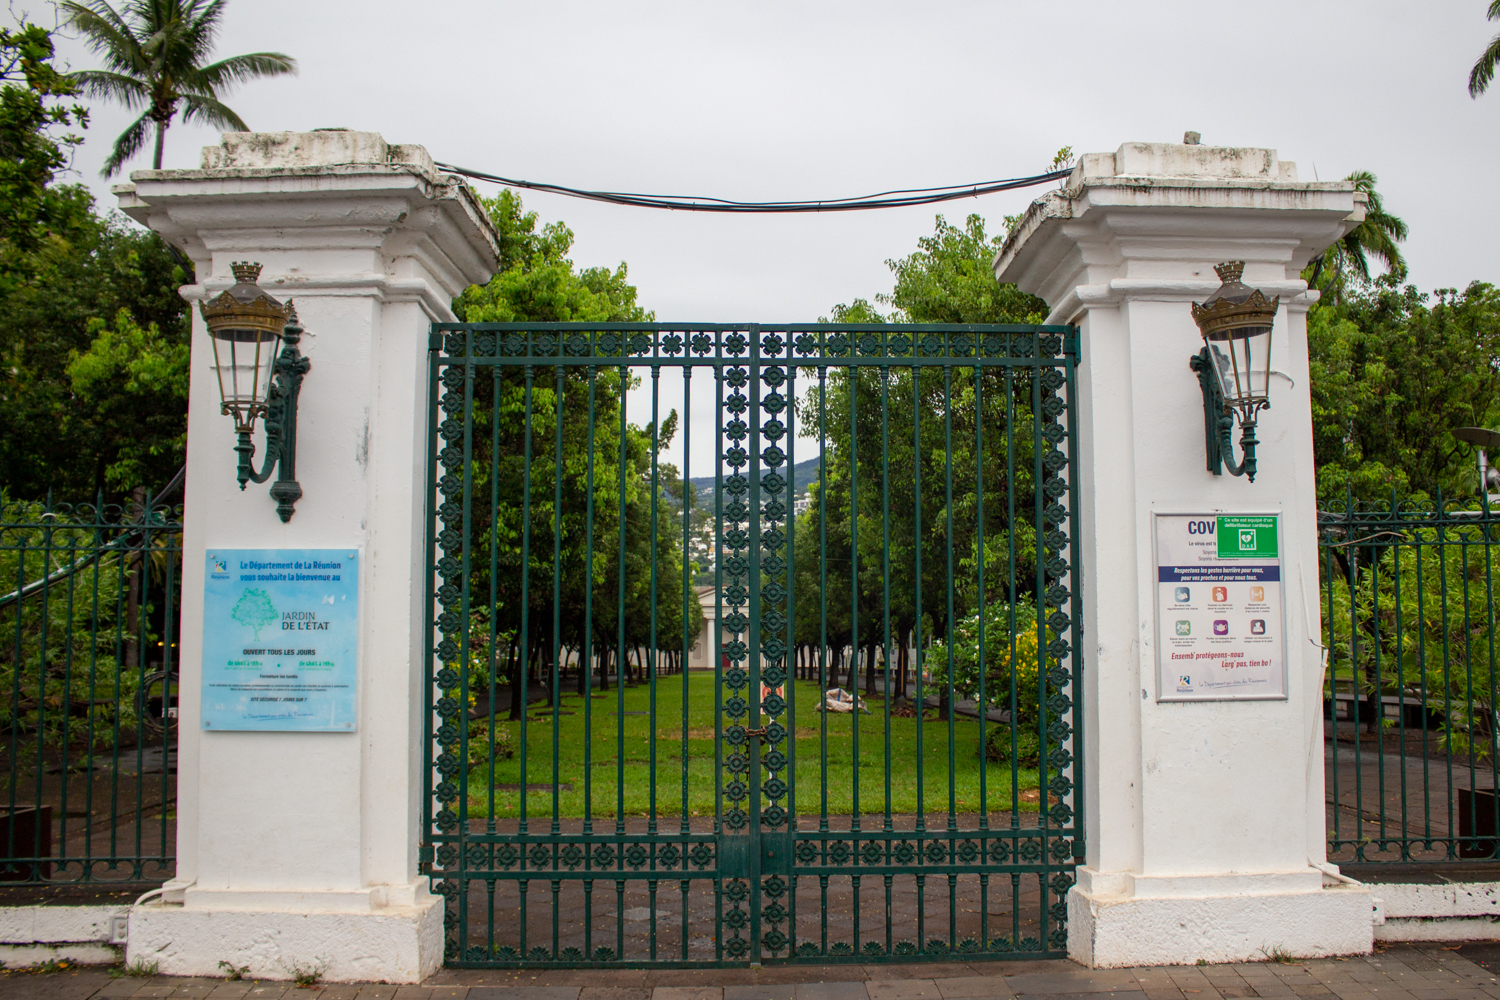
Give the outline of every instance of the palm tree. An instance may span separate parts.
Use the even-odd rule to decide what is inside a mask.
[[[66,0],[60,6],[70,25],[78,29],[89,47],[104,60],[106,69],[78,71],[70,75],[90,97],[115,99],[129,109],[144,108],[143,114],[117,138],[101,173],[109,178],[143,147],[150,125],[155,124],[154,169],[161,169],[165,134],[180,107],[184,123],[196,121],[230,130],[249,131],[243,120],[219,99],[220,93],[233,85],[256,78],[296,73],[296,60],[281,53],[251,53],[203,65],[212,50],[226,0],[131,0],[117,12],[107,0]]]
[[[1496,34],[1471,70],[1468,87],[1471,98],[1476,98],[1486,91],[1494,76],[1500,57],[1500,34]],[[1500,20],[1500,0],[1491,0],[1487,14],[1487,20]]]
[[[1366,282],[1370,280],[1370,257],[1377,259],[1392,277],[1399,281],[1407,276],[1407,265],[1397,245],[1408,236],[1409,228],[1403,220],[1385,211],[1382,198],[1376,189],[1377,176],[1368,171],[1355,171],[1344,179],[1354,183],[1356,191],[1366,195],[1367,203],[1364,221],[1312,262],[1302,275],[1310,284],[1336,296],[1350,275]]]

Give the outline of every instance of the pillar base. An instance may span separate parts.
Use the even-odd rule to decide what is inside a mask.
[[[1182,879],[1141,879],[1126,875],[1106,875],[1083,868],[1068,897],[1070,958],[1092,968],[1264,961],[1279,953],[1300,958],[1369,953],[1373,948],[1373,900],[1366,886],[1355,884],[1320,885],[1321,873],[1272,873],[1265,875],[1198,876]]]
[[[279,893],[191,893],[188,905],[159,903],[136,906],[130,912],[126,953],[127,964],[155,963],[160,974],[186,976],[223,976],[221,961],[247,970],[246,977],[285,981],[312,970],[324,981],[376,981],[415,984],[436,971],[443,961],[443,899],[426,893],[423,879],[422,891],[400,894],[410,898],[393,905],[351,906],[346,893],[329,893],[328,907],[319,906],[319,893],[286,893],[285,908],[277,906]]]

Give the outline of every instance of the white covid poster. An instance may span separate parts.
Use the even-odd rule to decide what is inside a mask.
[[[1285,624],[1283,606],[1280,514],[1159,514],[1155,515],[1158,702],[1286,698]]]

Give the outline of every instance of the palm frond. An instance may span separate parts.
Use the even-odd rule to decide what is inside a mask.
[[[99,99],[113,99],[132,110],[150,102],[150,92],[145,83],[133,77],[122,74],[98,70],[80,70],[69,74],[69,78],[80,85],[85,95]]]
[[[87,47],[102,58],[111,69],[122,72],[139,72],[145,68],[147,60],[141,46],[141,42],[129,24],[104,0],[91,0],[87,4],[67,0],[59,7],[68,25],[79,31]]]
[[[1488,10],[1487,17],[1488,20],[1500,20],[1500,0],[1491,0]]]
[[[117,173],[129,159],[139,152],[144,145],[152,122],[148,114],[143,114],[117,137],[113,147],[100,172],[106,179]]]
[[[182,81],[183,87],[192,92],[207,95],[215,95],[222,88],[259,78],[290,74],[295,75],[298,69],[295,59],[280,53],[262,52],[231,57],[198,69]]]
[[[1487,90],[1494,77],[1497,64],[1500,60],[1500,34],[1497,34],[1491,41],[1471,70],[1468,87],[1471,98],[1476,98]]]
[[[212,97],[194,93],[184,93],[181,98],[183,105],[183,119],[184,123],[199,122],[232,131],[250,131],[249,127],[233,110]]]
[[[201,0],[190,0],[183,12],[185,21],[183,35],[184,41],[193,55],[193,64],[198,64],[212,52],[214,40],[220,28],[226,0],[210,0],[206,4]]]

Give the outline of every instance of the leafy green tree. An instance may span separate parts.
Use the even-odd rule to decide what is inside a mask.
[[[486,285],[468,287],[455,303],[455,310],[464,322],[556,321],[561,322],[647,322],[655,317],[636,303],[637,291],[628,281],[628,268],[623,261],[616,270],[596,267],[578,271],[567,255],[575,237],[570,229],[556,221],[537,231],[538,214],[524,211],[520,197],[507,189],[494,198],[481,200],[500,233],[502,253],[501,269]]]
[[[161,488],[184,461],[189,323],[186,303],[175,293],[185,276],[159,237],[116,214],[106,218],[93,213],[91,196],[81,185],[49,188],[49,197],[72,203],[77,219],[65,238],[52,237],[22,262],[27,278],[0,289],[0,448],[0,479],[16,498],[41,499],[50,491],[60,498],[92,497],[100,491],[117,498],[137,487]]]
[[[1044,301],[1019,290],[1015,285],[996,282],[992,265],[1005,240],[1003,235],[988,236],[984,217],[971,213],[961,228],[950,223],[940,214],[936,218],[934,234],[918,239],[918,250],[903,259],[885,261],[897,280],[892,293],[877,295],[876,302],[891,308],[890,321],[921,323],[1041,323],[1049,312]],[[837,322],[886,322],[886,318],[865,299],[856,299],[852,304],[835,306],[832,319]]]
[[[1308,313],[1308,327],[1315,459],[1319,502],[1341,501],[1351,492],[1359,499],[1374,500],[1423,494],[1470,495],[1478,488],[1471,451],[1448,433],[1460,426],[1492,426],[1500,414],[1500,289],[1478,281],[1463,291],[1439,289],[1433,301],[1410,286],[1400,289],[1390,277],[1379,279],[1370,290],[1338,304],[1317,305]]]
[[[623,679],[631,651],[652,647],[652,560],[656,565],[654,649],[683,653],[684,604],[689,638],[702,627],[702,611],[690,588],[684,601],[681,522],[684,488],[673,465],[658,462],[653,482],[650,457],[670,442],[677,428],[675,411],[657,427],[621,420],[621,401],[637,379],[618,367],[603,365],[596,369],[535,367],[529,393],[524,370],[502,367],[475,381],[471,411],[476,445],[469,468],[475,505],[471,531],[473,600],[493,608],[496,632],[508,645],[499,671],[519,693],[532,663],[549,662],[555,645],[574,651],[589,650],[604,677],[613,661]],[[501,236],[501,271],[485,285],[469,287],[455,303],[455,311],[468,322],[560,321],[585,322],[642,322],[653,318],[639,304],[625,267],[577,269],[568,257],[574,234],[559,222],[539,228],[537,213],[525,211],[518,195],[506,191],[483,202]],[[522,555],[529,483],[528,649],[520,650]],[[625,643],[620,649],[622,576]],[[512,697],[511,714],[518,717],[523,699]],[[554,598],[561,631],[553,634]],[[653,496],[658,520],[654,536],[651,521]],[[626,544],[619,544],[622,513]],[[593,544],[587,542],[592,518]]]
[[[79,222],[78,199],[59,197],[47,187],[66,162],[65,150],[81,142],[81,136],[59,130],[87,124],[87,112],[82,106],[67,101],[78,93],[78,85],[58,72],[53,63],[55,54],[51,32],[23,20],[13,29],[0,27],[0,291],[27,278],[26,259],[50,240],[64,238]]]
[[[152,126],[156,132],[152,168],[161,169],[166,131],[180,109],[184,123],[198,122],[232,131],[249,131],[248,125],[219,98],[234,85],[258,78],[296,73],[296,61],[285,54],[271,52],[251,53],[208,63],[227,0],[130,0],[118,11],[105,0],[65,0],[59,7],[93,52],[103,58],[105,69],[77,71],[70,76],[90,97],[117,101],[132,110],[144,112],[117,138],[102,172],[110,177],[141,149]]]
[[[1033,431],[1030,382],[988,368],[977,378],[972,368],[877,371],[838,369],[808,391],[799,405],[802,436],[824,441],[824,483],[814,485],[808,514],[798,523],[798,594],[818,594],[816,614],[799,598],[798,644],[819,645],[826,612],[831,646],[858,645],[865,660],[865,689],[875,691],[875,652],[884,646],[887,604],[891,619],[892,667],[906,676],[904,653],[920,623],[926,638],[946,635],[949,628],[949,553],[952,557],[954,617],[967,616],[977,607],[982,523],[986,603],[1034,591],[1035,530],[1029,515],[1036,493],[1032,475]],[[890,319],[909,322],[1038,323],[1046,316],[1045,302],[995,281],[991,264],[1003,240],[987,236],[983,218],[971,214],[962,230],[937,217],[934,234],[920,239],[916,253],[886,263],[897,279],[892,294],[875,297],[878,303],[893,307]],[[888,319],[866,299],[833,308],[836,323],[881,323]],[[817,559],[825,517],[827,521],[826,587]],[[921,555],[921,607],[916,603],[918,549]],[[1017,515],[1013,521],[1005,498],[1014,496]],[[950,470],[953,482],[951,510],[947,485]],[[848,679],[853,687],[855,664],[849,663]]]
[[[185,276],[160,238],[117,216],[100,217],[86,187],[55,184],[55,172],[65,164],[65,149],[79,138],[59,130],[85,122],[84,109],[66,104],[79,85],[54,69],[51,34],[25,22],[14,29],[0,29],[0,150],[0,311],[0,479],[15,498],[39,500],[49,492],[76,500],[104,490],[117,497],[134,487],[163,484],[180,467],[185,423],[186,305],[175,292]],[[111,382],[91,355],[95,339],[112,325],[118,335],[99,347],[112,355],[120,381]],[[180,369],[181,377],[166,377],[161,365]],[[128,365],[120,351],[133,351]]]
[[[1496,34],[1492,39],[1472,68],[1470,73],[1468,87],[1471,98],[1476,98],[1487,90],[1494,77],[1497,64],[1500,60],[1500,34]],[[1491,0],[1487,12],[1487,20],[1500,20],[1500,0]]]
[[[0,684],[9,695],[0,701],[0,730],[14,748],[7,766],[21,774],[35,767],[43,749],[112,746],[119,735],[128,743],[139,722],[138,690],[145,668],[131,654],[134,619],[126,614],[129,571],[120,565],[137,553],[107,550],[92,562],[86,555],[97,553],[101,540],[96,526],[74,523],[67,507],[49,509],[39,503],[13,501],[0,489],[0,576],[8,582],[0,587],[0,628],[8,639],[0,648]],[[14,591],[17,581],[32,583],[72,566],[75,572],[18,598]],[[43,758],[43,766],[56,760]]]
[[[1377,177],[1368,171],[1355,171],[1346,177],[1367,200],[1365,220],[1312,261],[1302,275],[1312,286],[1321,290],[1325,299],[1340,299],[1351,280],[1363,288],[1371,282],[1370,259],[1376,259],[1396,282],[1404,281],[1407,275],[1407,265],[1397,245],[1408,237],[1409,229],[1405,222],[1385,209],[1382,197],[1376,189]]]

